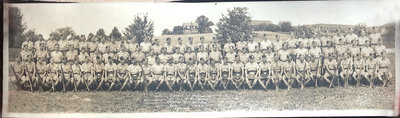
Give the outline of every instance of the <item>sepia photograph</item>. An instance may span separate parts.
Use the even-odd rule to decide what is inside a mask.
[[[53,114],[106,113],[114,114],[131,113],[140,117],[151,117],[151,114],[164,113],[223,113],[232,112],[233,114],[216,115],[211,117],[237,117],[234,112],[253,113],[257,112],[262,116],[272,116],[264,113],[273,112],[282,112],[276,116],[291,116],[289,111],[321,111],[319,115],[335,114],[335,110],[338,115],[357,115],[368,114],[382,116],[396,116],[397,103],[396,80],[396,52],[396,28],[399,22],[399,4],[391,0],[383,1],[366,1],[311,1],[289,2],[278,1],[268,2],[175,3],[131,2],[85,3],[8,3],[5,11],[7,16],[5,24],[8,28],[6,34],[3,72],[6,76],[3,80],[3,116],[12,117],[27,117]],[[149,115],[140,116],[141,112]],[[350,112],[359,110],[365,112]]]

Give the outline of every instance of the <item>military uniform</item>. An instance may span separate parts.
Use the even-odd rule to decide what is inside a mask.
[[[226,62],[229,63],[233,63],[235,59],[236,53],[232,52],[228,53],[226,55]]]
[[[93,69],[93,64],[89,62],[86,62],[82,64],[81,65],[80,67],[83,74],[84,79],[87,80],[92,80],[93,78],[92,73],[91,73]]]
[[[69,49],[69,44],[67,40],[62,40],[58,41],[59,46],[60,50],[60,51],[64,53],[65,52]]]
[[[55,45],[59,43],[58,42],[52,39],[48,39],[50,40],[47,40],[46,45],[47,51],[51,52],[55,50]]]
[[[158,55],[160,63],[166,63],[171,57],[172,59],[171,55],[165,54],[162,54]]]
[[[207,52],[199,52],[196,54],[197,60],[197,61],[201,61],[200,60],[202,57],[206,62],[208,60],[208,56],[209,57]]]
[[[76,50],[70,50],[66,53],[65,57],[66,56],[68,62],[74,62],[76,57],[78,57],[78,51]]]
[[[161,54],[162,46],[158,45],[153,45],[152,47],[154,55],[155,54]]]
[[[227,53],[230,52],[230,49],[236,49],[236,48],[235,44],[231,42],[228,42],[224,44],[224,48],[223,51]],[[238,45],[239,45],[239,44],[238,43]]]
[[[192,52],[190,53],[185,53],[184,55],[186,62],[190,59],[188,58],[194,59],[192,60],[196,59],[196,53]]]
[[[145,58],[145,54],[141,52],[136,52],[131,55],[131,59],[134,58],[135,58],[135,61],[139,63],[141,63]]]
[[[272,43],[272,42],[268,40],[265,40],[261,41],[260,45],[260,49],[263,50],[271,50],[273,48]]]
[[[221,62],[222,55],[221,54],[219,51],[211,51],[209,55],[210,57],[210,59],[212,59],[216,62]]]
[[[279,50],[279,57],[281,61],[284,61],[288,60],[289,52],[290,54],[289,50]]]
[[[372,48],[368,46],[369,47],[363,47],[361,50],[361,54],[363,57],[367,57],[373,54],[374,52],[373,48]]]
[[[55,52],[51,52],[51,57],[55,63],[61,63],[61,60],[63,56],[62,52],[58,51],[53,51]]]
[[[98,47],[98,50],[101,51],[99,52],[103,54],[107,52],[107,44],[104,42],[100,43],[99,43],[97,47]]]
[[[256,52],[254,51],[259,50],[259,44],[257,42],[253,41],[248,43],[247,42],[247,46],[249,50],[249,52]]]
[[[27,48],[30,52],[31,51],[33,50],[33,46],[34,46],[32,41],[28,40],[27,40],[23,42],[21,47],[23,48]]]
[[[376,45],[382,43],[382,41],[381,34],[377,33],[372,33],[374,34],[370,34],[369,36],[371,39],[371,44]]]
[[[40,41],[36,41],[34,44],[34,47],[36,51],[40,50],[41,47],[45,48],[46,46],[46,42],[43,40],[38,40]]]
[[[152,44],[149,42],[142,42],[141,44],[140,42],[141,51],[146,54],[150,52],[150,49]]]
[[[386,47],[383,45],[379,45],[374,47],[374,52],[377,58],[378,57],[382,55],[382,53],[386,52]]]

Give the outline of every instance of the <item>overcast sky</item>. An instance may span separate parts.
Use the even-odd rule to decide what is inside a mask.
[[[154,21],[155,33],[156,36],[161,35],[162,30],[166,28],[171,29],[177,25],[182,25],[183,22],[194,22],[197,17],[201,15],[207,16],[215,25],[223,14],[227,14],[227,9],[233,9],[233,7],[249,7],[248,11],[253,20],[269,20],[276,24],[280,21],[291,21],[293,25],[325,23],[332,24],[348,24],[352,25],[360,23],[365,23],[369,26],[382,25],[399,19],[400,7],[399,2],[371,0],[372,1],[313,1],[307,2],[303,1],[299,2],[262,2],[216,3],[131,3],[127,2],[123,3],[72,3],[56,4],[52,3],[38,4],[12,4],[11,6],[19,7],[22,11],[26,23],[29,29],[35,29],[36,32],[43,34],[46,39],[52,31],[58,28],[67,27],[72,27],[77,34],[82,34],[95,33],[99,28],[103,28],[108,35],[115,25],[121,32],[133,21],[134,14],[143,13],[147,13],[150,19]]]

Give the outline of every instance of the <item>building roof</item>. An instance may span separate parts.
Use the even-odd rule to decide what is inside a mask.
[[[190,23],[183,23],[183,27],[188,26],[198,26],[198,23],[194,23],[192,22]]]
[[[250,23],[251,25],[255,25],[266,24],[272,24],[272,22],[268,20],[252,20]]]

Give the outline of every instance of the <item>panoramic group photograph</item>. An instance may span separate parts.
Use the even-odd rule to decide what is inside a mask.
[[[6,106],[7,113],[150,113],[177,112],[218,112],[241,111],[291,111],[350,110],[381,110],[394,112],[396,99],[395,90],[396,85],[395,54],[395,21],[390,11],[391,5],[383,1],[303,1],[299,2],[181,3],[17,3],[12,3],[8,5],[8,47],[7,79],[3,89],[8,90]]]

